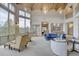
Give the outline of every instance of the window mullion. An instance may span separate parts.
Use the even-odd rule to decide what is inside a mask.
[[[25,29],[25,35],[26,33],[26,18],[24,18],[25,24],[24,23]],[[26,17],[26,12],[24,13],[25,15]]]
[[[10,28],[9,19],[10,14],[9,16],[10,11],[8,11],[8,42],[9,40],[9,36],[10,30],[9,26]],[[8,3],[8,7],[9,9],[9,5]]]

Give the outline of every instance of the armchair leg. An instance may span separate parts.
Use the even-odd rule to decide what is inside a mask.
[[[27,45],[24,46],[27,47]]]
[[[5,44],[4,47],[5,49]]]
[[[11,48],[9,44],[8,48],[9,46],[9,50]]]
[[[29,42],[32,42],[31,38]]]
[[[17,51],[20,52],[20,49]]]
[[[15,48],[14,49],[15,51]]]
[[[12,47],[9,48],[12,50]]]

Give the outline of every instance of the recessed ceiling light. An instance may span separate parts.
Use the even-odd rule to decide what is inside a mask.
[[[43,12],[46,14],[48,11],[48,9],[45,5],[43,8]]]
[[[60,9],[59,7],[58,11],[61,15],[63,11],[61,8]]]
[[[59,13],[62,14],[62,10],[60,10]]]
[[[47,12],[47,10],[44,10],[45,15]]]

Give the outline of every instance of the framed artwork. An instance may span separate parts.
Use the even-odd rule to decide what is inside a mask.
[[[59,33],[63,31],[63,23],[51,23],[51,32],[54,33]]]

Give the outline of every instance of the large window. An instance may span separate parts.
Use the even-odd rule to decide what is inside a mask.
[[[25,22],[26,26],[26,32],[29,32],[30,30],[30,19],[26,19],[26,24]]]
[[[16,19],[15,15],[16,13],[15,12],[16,8],[15,10],[15,5],[14,4],[2,3],[0,5],[0,45],[6,43],[15,39],[15,27],[16,29],[15,24],[15,17]],[[29,33],[30,27],[30,13],[26,11],[20,10],[19,13],[19,33],[23,34],[27,34],[28,31]]]
[[[7,35],[8,37],[8,12],[2,8],[0,8],[0,44],[6,43],[8,41],[7,37],[8,39]],[[4,37],[3,38],[3,36],[4,36]]]
[[[20,10],[19,13],[20,16],[25,16],[25,12]]]
[[[11,4],[9,4],[9,9],[13,12],[15,12],[15,7]]]
[[[2,8],[0,8],[0,36],[7,35],[8,35],[8,12]],[[6,29],[6,30],[5,31],[5,29]]]
[[[30,13],[26,13],[26,17],[30,18]]]
[[[9,30],[10,28],[9,34],[12,34],[10,35],[15,34],[15,18],[14,14],[10,13],[9,16]]]
[[[15,34],[15,13],[13,12],[14,11],[14,5],[13,4],[4,3],[0,5],[0,44],[4,44],[4,43],[7,43],[9,41],[14,39],[14,34]],[[12,5],[10,6],[10,5]],[[4,6],[4,7],[3,7]],[[12,7],[11,7],[12,6]]]
[[[12,12],[9,12],[9,41],[11,41],[15,39],[15,8],[13,4],[9,4],[9,10]]]
[[[29,13],[26,11],[20,10],[19,13],[19,30],[20,34],[27,34],[30,30],[30,13]]]
[[[19,18],[19,32],[22,34],[26,33],[25,32],[25,28],[24,23],[25,25],[24,20],[24,18]]]
[[[28,31],[29,33],[30,29],[30,20],[29,19],[25,19],[20,17],[19,20],[19,30],[20,34],[24,34],[22,35],[27,34]]]
[[[8,3],[2,3],[4,6],[8,7]]]

